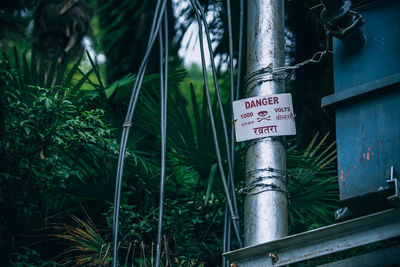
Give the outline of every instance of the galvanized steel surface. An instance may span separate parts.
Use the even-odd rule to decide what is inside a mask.
[[[400,245],[395,246],[386,249],[374,251],[372,252],[335,262],[322,265],[319,265],[319,267],[351,267],[356,266],[369,267],[373,267],[380,266],[378,267],[393,266],[397,266],[400,262]]]
[[[223,254],[228,259],[240,267],[282,266],[307,260],[345,250],[400,236],[400,209],[394,209],[378,213],[336,224],[320,228],[306,232],[286,237],[277,240],[254,246],[240,249]]]
[[[285,181],[286,161],[286,153],[284,143],[284,138],[261,138],[251,143],[247,151],[246,160],[246,185],[257,179],[261,178],[263,184],[273,185],[270,191],[263,191],[259,188],[254,188],[250,194],[246,196],[244,220],[245,228],[245,246],[250,246],[273,240],[287,235],[288,228],[287,207],[286,185]],[[257,0],[248,2],[248,39],[247,74],[254,72],[264,67],[276,68],[284,65],[284,0],[271,0],[265,1]],[[253,82],[248,84],[247,91],[248,97],[283,93],[286,85],[271,75],[269,79],[260,83]],[[280,188],[280,190],[271,190],[274,188]]]

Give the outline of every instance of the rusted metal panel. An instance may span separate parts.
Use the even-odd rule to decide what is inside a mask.
[[[386,181],[390,179],[390,170],[393,165],[395,169],[400,171],[400,90],[397,91],[378,95],[340,108],[336,110],[336,129],[338,152],[338,169],[340,193],[341,200],[346,200],[377,192],[380,188],[382,189],[388,186]],[[353,209],[362,209],[366,202],[357,204]],[[371,201],[370,205],[375,204]]]
[[[400,13],[400,1],[392,0],[384,0],[380,1],[373,1],[357,9],[368,22],[361,28],[367,39],[365,47],[359,51],[351,53],[347,51],[339,40],[334,39],[334,81],[335,93],[322,99],[322,106],[335,110],[340,198],[355,214],[363,214],[387,208],[391,206],[386,200],[387,195],[390,190],[386,181],[390,178],[390,170],[392,165],[396,171],[400,171],[400,53],[400,21],[397,17]]]

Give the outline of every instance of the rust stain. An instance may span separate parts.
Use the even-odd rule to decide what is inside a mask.
[[[365,159],[365,153],[363,153],[363,159]]]
[[[368,151],[372,150],[370,149],[372,148],[368,148]]]
[[[367,156],[367,161],[369,161],[370,157],[370,153],[368,151]]]
[[[344,176],[344,172],[342,169],[341,172],[340,179],[343,183],[345,180]]]
[[[371,152],[371,156],[375,155],[374,154],[374,152]]]

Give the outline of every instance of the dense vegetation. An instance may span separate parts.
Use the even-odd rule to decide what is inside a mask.
[[[146,1],[106,1],[110,5],[119,8],[107,13],[105,9],[96,10],[96,4],[92,3],[95,12],[93,20],[95,46],[103,47],[108,64],[106,69],[87,54],[80,58],[78,48],[61,59],[59,51],[40,56],[43,51],[31,50],[25,39],[9,32],[3,43],[4,53],[0,60],[0,159],[0,237],[0,264],[12,266],[107,265],[111,260],[112,203],[121,124],[135,76],[131,74],[137,66],[142,45],[137,40],[145,41],[146,31],[130,32],[130,28],[117,26],[133,23],[140,18],[145,26],[151,15],[151,6]],[[218,172],[208,113],[201,82],[185,70],[174,49],[170,61],[167,142],[167,176],[162,263],[175,266],[217,266],[221,264],[221,253],[225,200]],[[120,223],[120,263],[129,266],[152,266],[154,259],[158,209],[160,141],[159,74],[153,65],[152,74],[146,75],[128,146],[122,192]],[[316,131],[299,143],[304,149],[298,149],[296,139],[288,140],[288,164],[290,201],[289,212],[291,234],[330,223],[336,206],[336,178],[334,169],[335,155],[334,143],[328,141],[328,135],[319,136]],[[13,11],[30,10],[33,19],[35,1],[16,1],[20,4],[8,7],[11,11],[3,13],[20,25],[29,24],[16,18]],[[210,9],[219,10],[214,27],[216,32],[224,19],[223,5],[210,2]],[[235,168],[237,191],[243,186],[243,165],[237,164]],[[244,159],[245,143],[237,143],[235,158]],[[221,69],[220,82],[223,90],[228,91],[229,78]],[[136,49],[127,49],[127,35],[132,35]],[[227,50],[222,41],[217,51],[222,54]],[[189,21],[193,15],[187,10],[182,10]],[[224,108],[229,115],[230,102],[226,100]],[[142,17],[127,14],[144,11]],[[212,106],[217,114],[217,100]],[[11,50],[10,41],[18,45]],[[244,196],[238,196],[240,207]],[[108,20],[114,20],[114,24],[104,23]]]

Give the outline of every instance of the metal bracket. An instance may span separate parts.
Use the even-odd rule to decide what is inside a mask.
[[[399,188],[398,183],[398,179],[394,177],[394,168],[395,167],[391,166],[391,175],[390,180],[387,180],[386,182],[389,186],[391,188],[394,190],[394,194],[391,195],[386,198],[395,206],[400,206]]]
[[[223,256],[241,267],[274,267],[303,262],[322,256],[327,255],[386,240],[400,236],[400,209],[392,209],[381,212],[361,217],[347,221],[323,227],[298,234],[281,238],[276,240],[224,253]],[[356,266],[354,263],[349,266]]]
[[[327,34],[334,36],[342,41],[348,51],[355,52],[362,48],[366,43],[366,36],[359,30],[366,22],[362,15],[351,9],[351,0],[321,0],[322,4],[314,7],[310,9],[324,27]]]

